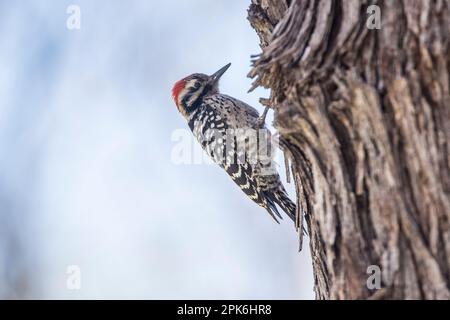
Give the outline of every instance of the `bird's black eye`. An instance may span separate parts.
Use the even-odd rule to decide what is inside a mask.
[[[201,85],[199,81],[196,81],[194,84],[193,88],[196,90],[198,90],[199,89]]]

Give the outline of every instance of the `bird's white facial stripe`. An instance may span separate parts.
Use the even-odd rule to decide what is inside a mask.
[[[183,98],[189,91],[189,90],[188,86],[185,86],[180,92],[178,95],[178,103],[177,103],[179,106]]]
[[[192,104],[194,102],[199,98],[203,90],[202,89],[198,89],[200,90],[195,91],[190,97],[188,100],[188,104]]]
[[[190,80],[185,87],[186,89],[190,89],[194,88],[197,82],[197,80]]]
[[[187,105],[190,105],[198,99],[203,91],[204,87],[204,84],[199,84],[197,80],[190,80],[181,91],[179,95],[178,96],[178,104],[180,104],[184,97],[191,92],[192,92],[186,102]],[[196,88],[197,85],[197,90]]]

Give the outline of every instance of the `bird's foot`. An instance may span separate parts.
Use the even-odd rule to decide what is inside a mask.
[[[269,111],[269,106],[266,106],[264,111],[260,117],[256,120],[255,125],[256,128],[259,129],[263,128],[265,124],[265,119],[267,115],[268,109]]]

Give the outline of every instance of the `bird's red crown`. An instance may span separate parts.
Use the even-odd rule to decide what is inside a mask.
[[[182,79],[178,81],[177,81],[173,87],[172,90],[172,96],[176,105],[178,105],[178,97],[181,91],[185,86],[186,81],[184,80],[186,79]]]

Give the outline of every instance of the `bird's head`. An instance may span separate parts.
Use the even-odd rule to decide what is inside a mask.
[[[213,94],[218,92],[218,83],[220,78],[230,66],[232,64],[229,63],[211,75],[208,75],[199,73],[195,73],[184,78],[175,83],[172,90],[172,96],[177,107],[180,112],[184,117],[188,117],[191,112],[193,112],[198,105],[202,98],[208,94]]]

